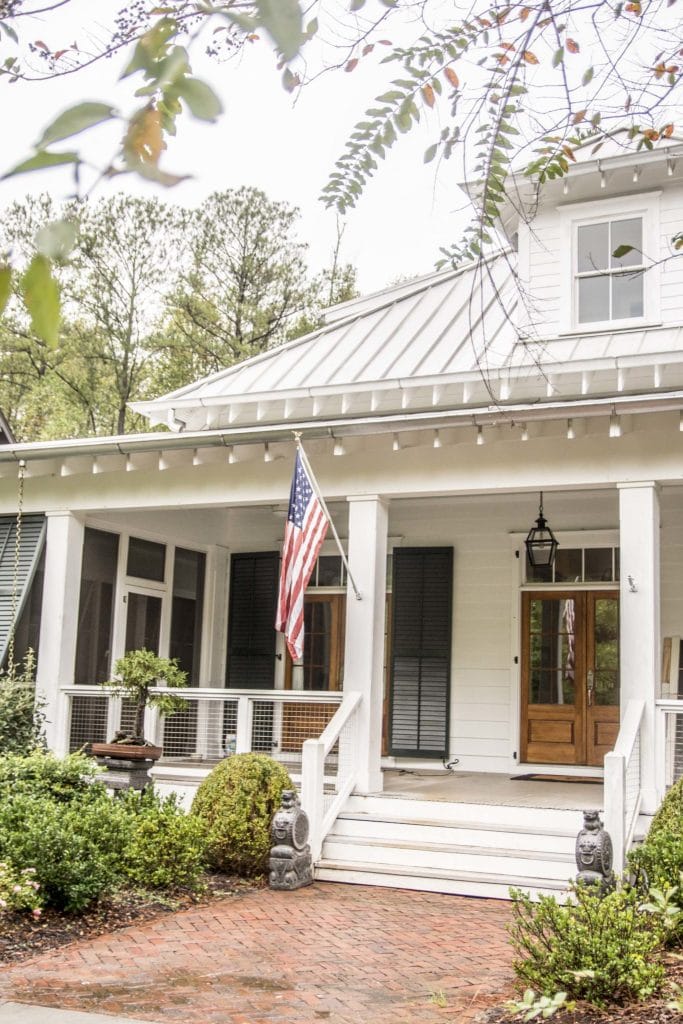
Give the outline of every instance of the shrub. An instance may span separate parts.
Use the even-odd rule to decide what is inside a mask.
[[[74,754],[60,758],[39,749],[27,755],[10,754],[0,757],[0,804],[21,794],[37,796],[48,796],[60,802],[69,802],[75,799],[81,800],[85,798],[98,799],[105,793],[104,785],[94,782],[100,770],[95,761],[81,754]]]
[[[600,1006],[630,998],[644,998],[658,989],[664,976],[664,969],[653,954],[662,943],[663,933],[655,917],[639,911],[640,897],[635,889],[624,887],[602,897],[589,887],[578,885],[573,890],[574,901],[562,906],[552,897],[544,896],[536,904],[525,894],[513,890],[514,917],[510,930],[512,944],[518,957],[513,964],[517,976],[527,985],[547,996],[563,990],[571,998],[586,1000]]]
[[[283,767],[268,756],[260,754],[240,754],[228,758],[218,764],[200,786],[193,802],[192,812],[205,826],[207,838],[207,856],[210,864],[224,872],[232,872],[249,877],[263,873],[267,868],[270,845],[270,827],[272,816],[280,805],[282,791],[294,788],[289,776]]]
[[[668,792],[654,817],[647,835],[642,845],[634,850],[629,859],[630,866],[637,872],[644,870],[651,885],[664,888],[677,884],[683,867],[683,777]]]
[[[121,881],[123,856],[128,840],[129,818],[124,805],[102,794],[96,799],[74,799],[69,802],[61,802],[48,795],[31,795],[24,793],[0,804],[0,855],[18,870],[27,867],[35,867],[35,878],[40,885],[46,904],[65,911],[80,911],[102,895],[115,889]]]
[[[40,885],[36,878],[35,868],[29,867],[19,870],[15,869],[11,864],[0,862],[0,913],[16,911],[30,911],[35,918],[40,917],[42,906],[42,897],[40,893]]]
[[[35,690],[35,656],[29,649],[18,674],[0,674],[0,755],[8,753],[19,754],[26,754],[35,748],[43,746],[44,701],[36,701]]]
[[[173,795],[162,800],[149,789],[143,795],[129,791],[122,800],[129,818],[129,834],[122,865],[126,878],[135,885],[150,889],[197,888],[204,864],[205,840],[203,823],[196,817],[186,814]]]

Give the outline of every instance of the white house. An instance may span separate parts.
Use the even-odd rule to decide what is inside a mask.
[[[164,747],[156,781],[189,794],[217,759],[235,750],[262,750],[282,759],[295,775],[311,818],[318,877],[503,896],[512,880],[539,890],[558,889],[574,871],[572,849],[583,807],[603,807],[619,865],[635,831],[683,768],[683,690],[678,673],[683,617],[683,261],[671,258],[670,238],[683,226],[683,148],[585,158],[564,181],[548,183],[532,222],[507,215],[510,251],[478,267],[434,274],[334,308],[321,330],[138,408],[164,433],[0,446],[0,499],[6,538],[0,563],[6,589],[1,626],[6,646],[12,616],[20,616],[17,647],[39,637],[38,686],[49,704],[49,743],[58,752],[106,738],[130,711],[95,687],[125,650],[145,645],[179,658],[189,672],[188,711],[147,725]],[[293,432],[299,430],[347,553],[361,599],[354,598],[333,543],[326,541],[306,598],[306,656],[294,666],[273,627],[279,556],[294,455]],[[523,542],[538,515],[539,494],[559,547],[551,569],[531,569]],[[17,505],[21,506],[20,568],[14,572]]]

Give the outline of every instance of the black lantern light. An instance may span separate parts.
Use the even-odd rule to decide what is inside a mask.
[[[553,564],[558,543],[543,515],[543,495],[541,491],[539,501],[539,514],[535,524],[528,533],[525,543],[529,564],[534,567],[549,567]]]

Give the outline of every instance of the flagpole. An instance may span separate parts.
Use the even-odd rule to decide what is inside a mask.
[[[347,576],[350,582],[355,596],[358,601],[362,600],[362,596],[356,585],[355,581],[351,573],[348,562],[338,535],[324,498],[321,492],[306,453],[301,442],[301,433],[295,432],[295,441],[313,488],[326,516],[339,550],[343,564],[346,570]]]

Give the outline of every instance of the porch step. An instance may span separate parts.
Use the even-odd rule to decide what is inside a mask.
[[[517,887],[536,895],[547,892],[561,897],[575,873],[574,848],[576,835],[582,823],[580,812],[562,809],[518,807],[397,798],[378,796],[351,796],[323,844],[321,858],[316,865],[316,877],[325,880],[509,899],[509,887]]]
[[[335,836],[354,837],[363,837],[374,840],[412,840],[419,843],[424,839],[425,829],[429,829],[430,841],[438,844],[532,851],[539,853],[548,853],[573,860],[577,831],[544,826],[542,832],[530,826],[502,826],[497,823],[469,820],[445,821],[441,819],[413,819],[386,814],[344,811],[336,821],[333,830]]]
[[[474,871],[437,870],[425,868],[407,871],[397,866],[373,862],[356,862],[352,865],[347,862],[337,862],[323,857],[316,865],[315,876],[316,880],[363,885],[389,887],[448,894],[510,900],[510,887],[520,888],[535,898],[541,895],[553,895],[562,903],[567,891],[567,883],[549,879],[538,879],[528,876],[502,878],[499,874]]]

